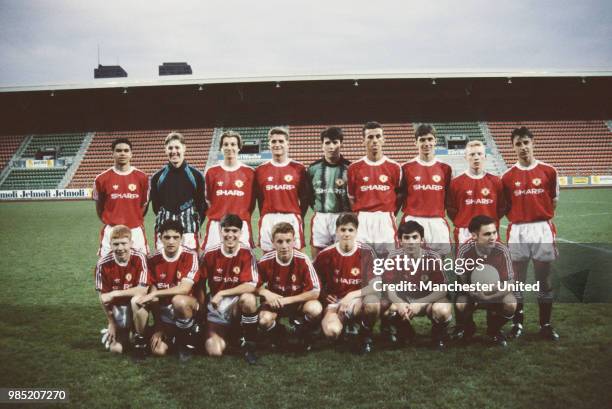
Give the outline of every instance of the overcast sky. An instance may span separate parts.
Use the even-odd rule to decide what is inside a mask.
[[[319,74],[398,73],[433,71],[612,70],[612,0],[552,1],[535,0],[493,1],[488,0],[318,1],[232,1],[168,1],[0,0],[0,86],[93,82],[93,70],[97,63],[97,46],[100,45],[100,62],[105,65],[120,64],[128,73],[130,80],[154,80],[158,78],[158,65],[165,61],[188,61],[193,69],[193,78]]]

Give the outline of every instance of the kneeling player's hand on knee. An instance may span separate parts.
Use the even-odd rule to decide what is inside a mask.
[[[103,304],[108,304],[113,300],[114,296],[114,291],[110,291],[112,292],[105,293],[100,295],[100,298]]]
[[[221,301],[223,297],[220,293],[218,293],[211,299],[211,303],[214,308],[218,308],[218,306]]]
[[[338,300],[336,296],[332,295],[327,295],[326,300],[329,304],[334,304],[338,303]]]
[[[109,344],[109,345],[115,342],[116,338],[116,326],[113,324],[109,324],[108,326],[107,337],[107,341]]]

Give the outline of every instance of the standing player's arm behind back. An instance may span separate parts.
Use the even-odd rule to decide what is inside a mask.
[[[405,200],[408,194],[408,190],[406,181],[402,173],[401,178],[399,185],[396,190],[396,195],[395,214],[397,215],[400,211]]]
[[[200,220],[200,226],[198,226],[199,229],[204,222],[207,206],[205,195],[205,182],[204,177],[201,172],[196,170],[197,179],[196,184],[196,189],[194,198],[196,210],[199,216]]]
[[[451,183],[449,188],[446,194],[446,208],[447,214],[450,219],[454,221],[457,214],[458,210],[456,203],[456,195],[455,191],[456,189],[455,184]]]
[[[94,202],[95,200],[96,211],[99,218],[102,223],[104,223],[102,216],[104,210],[105,198],[106,198],[104,193],[100,188],[98,184],[98,180],[97,177],[94,183],[93,194]]]
[[[157,182],[159,174],[153,175],[150,180],[149,199],[154,213],[156,216],[160,209],[160,203]]]
[[[309,176],[306,171],[305,167],[302,167],[300,173],[300,184],[298,188],[298,198],[299,198],[301,214],[302,218],[303,223],[308,209],[311,204],[312,196],[310,192],[310,180]]]

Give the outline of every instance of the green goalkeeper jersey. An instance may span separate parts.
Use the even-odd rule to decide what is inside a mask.
[[[308,174],[311,187],[312,198],[311,205],[316,212],[329,213],[339,213],[351,211],[347,189],[347,170],[350,162],[342,157],[337,164],[330,164],[323,158],[311,164],[308,168]]]

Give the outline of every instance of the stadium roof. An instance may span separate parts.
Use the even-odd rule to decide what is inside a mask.
[[[525,71],[503,71],[487,72],[465,71],[428,71],[401,73],[363,73],[319,75],[289,75],[267,76],[237,77],[190,78],[165,78],[146,80],[115,79],[109,80],[99,79],[84,83],[78,83],[72,84],[68,83],[28,86],[0,87],[0,93],[94,89],[168,86],[189,85],[226,84],[255,83],[274,83],[320,81],[345,81],[387,79],[469,79],[502,78],[506,79],[519,78],[579,78],[612,77],[612,71],[587,71],[523,70]]]

